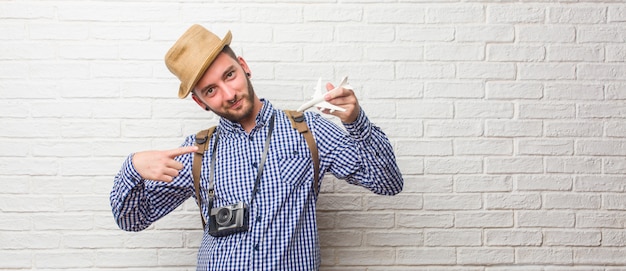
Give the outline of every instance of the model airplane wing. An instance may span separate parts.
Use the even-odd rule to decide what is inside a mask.
[[[311,100],[302,105],[297,111],[302,112],[306,110],[311,107],[315,106],[324,109],[330,109],[331,112],[336,111],[345,111],[345,109],[326,102],[324,98],[325,93],[322,91],[322,87],[321,78],[319,78],[314,94]],[[331,90],[326,93],[329,93],[335,91],[341,88],[352,89],[352,88],[347,82],[347,77],[344,77],[338,86]]]

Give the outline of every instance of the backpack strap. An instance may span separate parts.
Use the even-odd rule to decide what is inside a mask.
[[[214,126],[210,128],[201,131],[196,134],[196,141],[195,143],[198,148],[194,155],[192,167],[192,175],[193,177],[197,203],[200,210],[201,218],[203,229],[207,226],[203,214],[201,205],[200,188],[200,180],[202,165],[203,156],[205,152],[208,148],[209,142],[214,132],[216,127]]]
[[[313,135],[308,126],[305,120],[304,112],[300,112],[291,110],[283,110],[288,116],[293,128],[295,129],[303,135],[311,153],[314,169],[314,177],[313,188],[316,195],[318,194],[319,187],[318,184],[320,163],[319,158],[318,150]]]
[[[305,113],[291,110],[284,110],[288,117],[293,128],[303,135],[310,151],[313,162],[314,170],[314,175],[313,188],[316,195],[319,193],[319,187],[318,183],[320,164],[318,150],[313,135],[308,126],[305,120],[304,114]],[[197,203],[199,207],[201,216],[201,221],[204,229],[207,225],[202,212],[200,192],[200,180],[203,156],[208,149],[209,142],[217,126],[212,127],[201,131],[196,134],[196,146],[198,146],[198,150],[194,153],[194,157],[192,167],[192,175],[193,177]]]

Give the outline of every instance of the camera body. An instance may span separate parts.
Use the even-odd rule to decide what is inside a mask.
[[[244,232],[248,231],[249,219],[249,210],[247,205],[243,202],[239,202],[235,204],[210,209],[209,226],[209,233],[211,236],[218,237],[226,236],[235,233]]]

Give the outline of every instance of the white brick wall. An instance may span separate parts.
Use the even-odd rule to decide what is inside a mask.
[[[257,93],[283,108],[295,108],[308,96],[318,76],[333,82],[348,74],[365,111],[391,138],[406,182],[404,191],[396,197],[380,197],[327,176],[318,205],[323,271],[364,270],[461,270],[492,271],[515,270],[625,270],[626,259],[626,4],[614,0],[564,1],[367,1],[218,1],[70,1],[0,0],[0,261],[0,270],[194,270],[196,252],[201,236],[197,207],[191,200],[141,234],[120,231],[112,220],[108,198],[113,176],[128,153],[146,149],[175,147],[189,134],[216,123],[216,117],[197,108],[192,101],[176,99],[177,82],[163,64],[164,53],[191,23],[200,23],[220,34],[233,30],[233,46],[250,64]]]

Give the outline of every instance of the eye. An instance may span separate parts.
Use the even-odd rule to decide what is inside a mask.
[[[232,78],[235,74],[235,72],[233,71],[231,71],[227,73],[226,76],[228,78]]]
[[[215,88],[213,87],[209,87],[204,89],[202,94],[205,96],[209,96],[213,94],[215,90]]]

